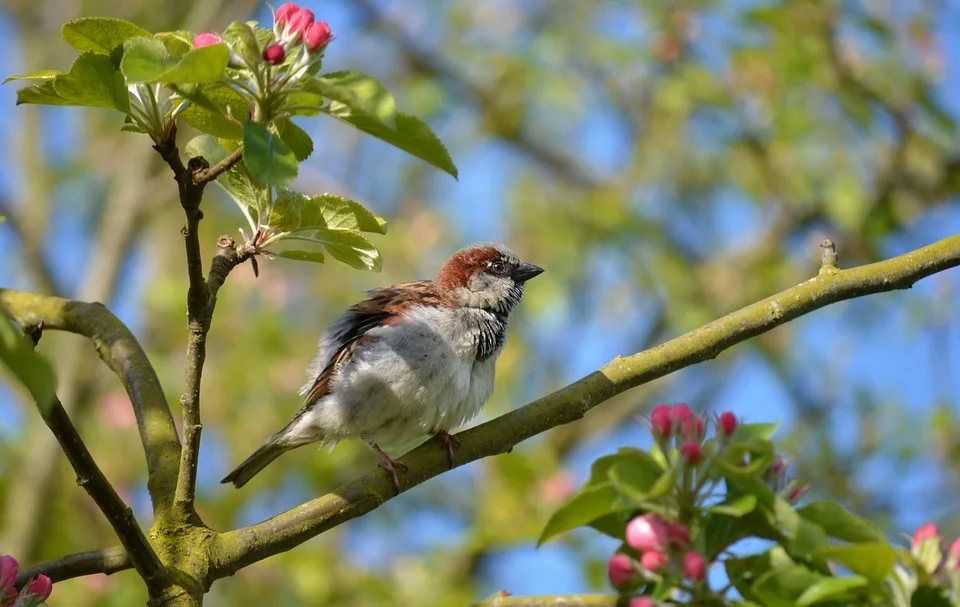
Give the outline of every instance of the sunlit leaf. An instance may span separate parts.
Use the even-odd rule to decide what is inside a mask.
[[[192,50],[179,57],[170,54],[163,42],[154,38],[137,37],[124,42],[124,54],[120,65],[122,73],[132,83],[203,83],[216,82],[222,78],[229,58],[229,52],[225,44],[216,44]]]
[[[301,162],[305,160],[312,154],[314,147],[313,141],[307,133],[288,118],[275,121],[279,136],[294,153],[297,161]]]
[[[611,485],[605,485],[586,490],[579,493],[552,515],[538,540],[538,546],[560,534],[588,524],[617,510],[618,493]]]
[[[249,102],[243,95],[227,87],[216,87],[193,93],[181,91],[193,103],[181,113],[181,118],[188,124],[196,129],[220,138],[241,141],[244,135],[243,124],[249,122]]]
[[[351,230],[382,234],[386,234],[386,221],[370,212],[359,203],[340,196],[329,194],[323,194],[309,198],[303,205],[300,227],[305,228],[319,228],[335,230]]]
[[[320,252],[315,251],[293,250],[286,250],[275,253],[277,256],[289,259],[322,263],[324,262],[324,255]]]
[[[51,81],[66,73],[59,70],[37,70],[35,71],[20,75],[11,75],[4,79],[2,83],[5,84],[10,81],[21,80]]]
[[[202,134],[195,137],[188,142],[184,148],[187,158],[202,157],[208,162],[210,166],[214,166],[227,157],[229,153],[221,144],[217,138],[208,134]]]
[[[97,107],[129,112],[129,95],[123,78],[108,56],[94,53],[83,53],[76,58],[68,73],[55,79],[52,84],[58,96],[70,102],[71,105]]]
[[[379,121],[391,128],[395,127],[396,105],[393,96],[376,79],[361,73],[346,71],[340,71],[319,76],[305,81],[302,87],[304,91],[318,94],[331,101],[340,103],[347,107],[351,113],[360,114]]]
[[[801,517],[816,524],[832,537],[850,542],[886,542],[886,536],[871,522],[850,512],[837,503],[828,501],[818,501],[806,505],[796,511]]]
[[[244,129],[244,161],[251,178],[258,184],[265,185],[281,186],[289,183],[297,176],[298,168],[297,158],[289,146],[276,136],[265,126],[259,123],[247,122]]]
[[[834,561],[875,584],[882,585],[891,573],[896,562],[896,550],[885,542],[875,542],[873,543],[863,543],[839,546],[832,546],[813,552],[814,556]]]
[[[62,26],[61,35],[66,42],[82,53],[91,52],[103,55],[109,55],[119,46],[129,39],[137,37],[151,37],[151,33],[135,24],[121,19],[105,17],[83,17],[69,21]]]

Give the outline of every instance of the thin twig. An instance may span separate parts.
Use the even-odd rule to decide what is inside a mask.
[[[242,158],[243,148],[241,147],[212,167],[198,171],[194,174],[193,179],[195,185],[202,186],[214,180],[220,175],[236,165]]]
[[[171,583],[166,570],[146,538],[131,509],[119,496],[97,465],[57,397],[48,408],[38,405],[42,417],[61,446],[63,451],[77,475],[77,483],[89,494],[115,531],[133,566],[143,579],[152,596],[158,595]]]
[[[585,378],[510,413],[459,434],[461,445],[457,451],[457,467],[484,457],[510,452],[520,442],[559,425],[579,420],[586,412],[617,394],[697,363],[714,358],[728,348],[830,304],[867,295],[909,288],[918,280],[960,264],[960,236],[954,236],[896,258],[855,268],[819,275],[789,289],[748,306],[675,339],[629,357],[619,357]],[[241,568],[291,548],[323,532],[379,507],[398,493],[387,475],[378,469],[327,494],[260,523],[219,535],[212,580],[229,575]],[[447,471],[449,467],[445,453],[435,441],[429,441],[403,457],[410,469],[400,477],[401,492]]]
[[[109,575],[121,571],[131,569],[133,565],[125,549],[121,545],[110,548],[71,554],[19,572],[15,582],[18,588],[40,574],[48,575],[54,583],[72,578],[102,573]]]

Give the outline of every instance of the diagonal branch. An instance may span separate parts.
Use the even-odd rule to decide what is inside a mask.
[[[523,407],[457,435],[461,440],[456,462],[459,466],[487,456],[510,452],[516,444],[559,425],[576,421],[592,408],[618,394],[697,363],[712,359],[728,348],[830,304],[867,295],[909,288],[918,280],[960,264],[960,234],[885,261],[843,271],[825,263],[816,277],[741,309],[661,345],[627,357],[617,357],[602,368],[572,384]],[[323,532],[373,510],[396,495],[388,475],[378,469],[327,494],[260,523],[219,535],[212,580],[229,575],[241,568],[291,548]],[[410,470],[400,478],[404,491],[448,470],[446,452],[434,441],[429,441],[403,457]]]
[[[170,579],[164,567],[148,542],[130,507],[124,503],[97,465],[58,398],[55,397],[49,407],[38,405],[42,418],[56,438],[77,475],[77,483],[89,494],[115,531],[133,566],[143,579],[152,597],[158,595],[170,584]]]
[[[125,549],[121,546],[116,546],[110,548],[71,554],[20,572],[15,580],[18,588],[40,574],[46,574],[54,583],[68,579],[101,573],[108,575],[131,568],[132,564]]]
[[[102,359],[120,378],[131,400],[147,462],[149,491],[157,518],[168,510],[173,500],[180,446],[175,426],[157,375],[139,343],[129,329],[105,307],[98,303],[86,303],[4,289],[0,289],[0,307],[7,309],[22,326],[37,326],[42,322],[45,330],[61,330],[85,336],[92,341]]]

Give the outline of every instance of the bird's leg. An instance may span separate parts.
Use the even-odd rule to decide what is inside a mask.
[[[447,453],[449,466],[452,470],[455,464],[454,455],[454,447],[460,447],[460,440],[456,437],[443,430],[439,430],[434,436],[445,445]]]
[[[387,454],[376,444],[371,442],[370,444],[373,449],[377,452],[379,461],[379,466],[383,468],[390,473],[395,488],[398,494],[400,493],[400,486],[396,468],[407,470],[407,466],[402,461],[393,459]]]

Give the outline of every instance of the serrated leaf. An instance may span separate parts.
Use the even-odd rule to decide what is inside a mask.
[[[229,59],[229,50],[224,43],[193,49],[180,57],[172,56],[162,41],[152,38],[139,38],[128,39],[124,44],[124,52],[120,67],[123,74],[130,83],[162,83],[169,84],[217,82],[222,79]]]
[[[59,96],[55,90],[52,82],[46,82],[41,85],[33,85],[17,90],[17,105],[24,104],[33,104],[50,105],[67,106],[74,105],[72,102]]]
[[[550,517],[537,543],[538,548],[550,539],[560,534],[591,523],[617,510],[618,493],[611,485],[602,485],[581,492],[575,496]]]
[[[202,134],[193,138],[186,144],[185,149],[188,158],[198,157],[202,157],[207,161],[210,166],[214,166],[227,157],[229,154],[220,143],[218,139],[208,134]]]
[[[295,230],[301,226],[301,207],[308,198],[303,194],[285,189],[281,189],[278,193],[271,209],[269,219],[269,227],[270,227],[282,232],[290,232]]]
[[[279,136],[288,146],[294,152],[296,159],[300,162],[304,161],[312,154],[314,147],[313,141],[307,133],[288,118],[284,118],[275,121]]]
[[[396,128],[395,119],[397,113],[395,100],[386,88],[374,78],[364,74],[348,71],[339,71],[309,79],[303,83],[302,87],[305,91],[318,94],[328,100],[341,103],[349,108],[351,112],[358,113],[381,122],[391,128]]]
[[[887,542],[885,535],[871,522],[850,512],[837,503],[828,501],[818,501],[806,505],[796,511],[800,516],[809,521],[816,524],[830,536],[837,539],[850,542]]]
[[[289,146],[271,132],[267,127],[260,123],[248,122],[244,128],[244,161],[249,175],[255,182],[261,185],[283,186],[289,183],[297,176],[298,166],[296,157]]]
[[[183,30],[172,32],[159,32],[153,35],[155,38],[163,43],[165,48],[171,56],[178,57],[182,56],[189,52],[193,49],[192,42],[192,34]]]
[[[149,37],[153,34],[133,23],[120,19],[104,17],[85,17],[69,21],[62,26],[61,33],[63,39],[77,50],[81,52],[91,52],[103,55],[110,55],[112,51],[129,39],[137,37]]]
[[[317,263],[324,263],[324,257],[322,253],[314,251],[294,250],[286,250],[275,253],[277,256],[289,259],[305,261],[309,261]]]
[[[332,257],[356,269],[379,272],[382,265],[382,259],[378,250],[371,242],[357,232],[342,230],[317,230],[310,233],[310,240],[323,244]]]
[[[425,122],[398,111],[395,116],[396,127],[392,127],[384,123],[377,118],[355,110],[340,102],[332,101],[325,111],[332,116],[347,123],[364,132],[390,144],[447,172],[454,177],[458,178],[458,171],[444,146]]]
[[[234,21],[223,31],[222,36],[225,41],[229,42],[236,53],[245,61],[249,64],[251,64],[261,61],[261,47],[258,41],[255,33],[252,27],[245,23]]]
[[[839,546],[832,546],[813,552],[811,556],[828,559],[839,563],[851,571],[865,578],[876,585],[882,585],[893,570],[896,560],[896,551],[887,543],[877,542],[873,543],[862,543]]]
[[[241,94],[227,87],[218,87],[193,93],[189,93],[178,88],[181,93],[193,103],[185,110],[180,115],[185,122],[196,129],[223,139],[242,140],[244,135],[243,124],[249,122],[249,100]],[[239,124],[227,116],[228,108],[232,117],[240,122]]]
[[[796,607],[807,607],[829,601],[842,601],[846,602],[856,597],[855,591],[865,588],[868,583],[866,579],[858,576],[850,577],[837,577],[821,579],[805,590],[795,601]]]
[[[350,230],[373,233],[386,234],[386,221],[374,215],[357,202],[343,197],[330,194],[322,194],[311,198],[303,204],[300,228],[317,228],[339,230]]]
[[[58,96],[68,101],[70,105],[94,107],[118,110],[125,113],[129,111],[129,95],[123,78],[108,56],[87,52],[79,55],[72,64],[67,74],[60,76],[51,83]]]
[[[255,184],[245,169],[244,162],[242,161],[218,177],[217,182],[243,211],[248,208],[255,210],[259,218],[263,216],[266,208],[268,197],[266,189]]]
[[[15,321],[5,309],[0,308],[0,358],[18,380],[26,387],[43,413],[47,413],[55,398],[56,378],[52,368],[48,361],[35,352],[34,348]]]
[[[35,71],[20,75],[13,75],[9,76],[2,81],[3,85],[10,81],[21,80],[51,81],[65,74],[65,72],[58,70],[35,70]]]

